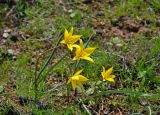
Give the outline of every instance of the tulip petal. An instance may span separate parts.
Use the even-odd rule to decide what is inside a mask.
[[[101,73],[103,80],[105,76],[105,72],[101,72]]]
[[[75,44],[74,44],[71,46],[76,48],[80,46],[76,44]]]
[[[106,67],[102,66],[103,72],[105,72],[105,68]]]
[[[88,57],[89,55],[83,50],[82,49],[80,56],[81,57]]]
[[[83,42],[81,38],[80,40],[80,45],[78,45],[82,48],[80,49],[83,49]]]
[[[77,46],[76,49],[76,57],[80,58],[80,53],[81,55],[82,50],[80,46]]]
[[[102,65],[103,72],[102,70],[101,74],[104,80],[105,74],[105,69]]]
[[[75,56],[75,58],[74,56],[72,60],[77,60],[79,59]]]
[[[73,44],[78,41],[81,36],[82,35],[74,35],[70,37],[69,43],[72,44]]]
[[[79,80],[79,76],[77,75],[75,75],[71,77],[72,81],[78,81]]]
[[[110,75],[109,78],[113,78],[114,80],[115,76],[116,75]]]
[[[94,63],[94,60],[92,58],[88,57],[79,57],[81,58],[89,61]]]
[[[82,89],[83,87],[83,86],[81,82],[79,81],[77,83]]]
[[[113,69],[113,67],[109,68],[107,71],[106,69],[105,76],[111,75],[110,74],[112,73]]]
[[[67,30],[65,28],[64,36],[64,40],[66,40],[68,38],[69,34]]]
[[[71,81],[71,78],[69,78],[69,81],[68,79],[67,83],[68,85]]]
[[[82,75],[79,75],[79,81],[87,81],[88,79]]]
[[[78,75],[84,70],[82,69],[78,71],[73,75],[76,76],[74,75]]]
[[[91,53],[94,53],[92,52],[96,49],[94,48],[88,48],[84,49],[84,52],[88,53],[87,54],[88,57]]]
[[[105,78],[105,80],[112,82],[114,82],[114,79],[112,78]]]
[[[67,45],[68,48],[71,52],[73,50],[72,46],[68,44]]]
[[[73,27],[72,27],[69,33],[69,37],[71,37],[73,33]]]
[[[65,41],[66,40],[63,40],[59,43],[66,44]]]
[[[74,91],[76,88],[76,81],[72,81],[71,84],[72,82],[72,87]]]

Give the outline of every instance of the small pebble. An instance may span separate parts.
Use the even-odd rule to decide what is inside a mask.
[[[10,39],[14,42],[16,42],[18,39],[18,34],[19,33],[16,32],[12,33]]]
[[[8,54],[13,55],[14,55],[14,50],[13,49],[9,49],[7,50]]]
[[[7,33],[3,33],[3,37],[6,38],[10,35]]]
[[[109,4],[113,4],[115,1],[116,0],[109,0]]]
[[[11,32],[11,29],[6,29],[5,28],[4,33],[8,33]]]
[[[22,106],[23,105],[28,102],[28,98],[23,96],[19,96],[19,102]]]
[[[105,16],[105,15],[103,11],[99,11],[97,14],[97,16]]]

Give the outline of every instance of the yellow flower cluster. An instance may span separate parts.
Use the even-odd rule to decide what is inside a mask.
[[[71,51],[73,51],[74,46],[76,49],[75,55],[76,54],[73,58],[73,60],[75,60],[82,59],[87,60],[91,62],[95,62],[94,61],[93,59],[89,57],[94,51],[95,49],[94,47],[84,48],[83,42],[81,38],[80,40],[81,35],[73,35],[73,26],[69,32],[65,29],[64,36],[64,38],[60,43],[67,45],[68,49]],[[71,83],[72,85],[73,90],[75,90],[77,85],[80,85],[78,86],[83,87],[83,82],[87,81],[88,79],[82,75],[79,74],[82,73],[83,69],[82,69],[78,71],[71,77],[69,77],[69,79],[67,83],[67,84]],[[104,67],[103,66],[103,71],[101,73],[103,80],[103,81],[107,81],[114,82],[115,75],[111,75],[112,71],[113,71],[113,67],[112,67],[107,70],[106,71]],[[79,39],[80,43],[81,44],[75,44]]]
[[[84,70],[82,69],[78,71],[71,77],[70,77],[67,83],[68,84],[71,82],[73,90],[77,89],[76,88],[76,85],[80,85],[78,86],[83,87],[83,82],[87,81],[88,79],[82,75],[79,74]]]
[[[81,58],[82,59],[87,60],[93,62],[94,62],[92,58],[88,57],[92,54],[91,53],[96,49],[91,47],[92,48],[85,48],[83,47],[83,43],[82,39],[80,39],[81,35],[72,35],[73,33],[73,26],[70,31],[69,33],[66,29],[64,33],[64,38],[61,42],[62,44],[66,44],[68,48],[68,49],[72,51],[75,46],[76,50],[76,55],[73,59],[73,60],[77,60]],[[80,41],[80,44],[79,45],[75,44],[79,39]]]

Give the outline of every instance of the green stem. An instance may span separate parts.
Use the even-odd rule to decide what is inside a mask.
[[[37,101],[38,91],[38,85],[40,81],[37,80],[39,80],[42,73],[45,69],[49,63],[53,56],[55,52],[58,45],[59,44],[62,37],[62,35],[61,35],[58,40],[50,55],[49,57],[41,69],[38,75],[36,76],[35,77],[35,82],[34,80],[35,84],[34,83],[35,87],[34,85],[35,89],[34,87],[35,92],[35,101]]]
[[[87,47],[90,41],[93,36],[93,32],[92,34],[87,41],[84,47],[85,49]]]
[[[36,93],[34,95],[36,96],[34,98],[36,102],[38,99],[38,85],[36,81],[34,85],[35,86],[34,91],[35,89],[34,93]],[[36,77],[35,78],[36,80]]]
[[[76,61],[75,67],[72,75],[74,75],[75,71],[76,72],[80,62],[80,59]]]
[[[44,70],[47,66],[52,58],[55,52],[58,45],[59,44],[62,37],[63,36],[60,36],[57,42],[55,47],[53,49],[49,57],[46,62],[41,69],[38,75],[37,74],[37,79],[35,80],[39,80],[39,78]]]
[[[37,77],[37,71],[39,59],[39,57],[36,62],[35,72],[35,76],[34,81],[35,79],[34,87],[35,99],[35,101],[37,101],[38,89],[37,79],[36,81]]]
[[[68,52],[60,58],[51,68],[47,71],[46,75],[44,75],[44,81],[45,81],[47,76],[51,71],[54,67],[58,65],[69,53]]]

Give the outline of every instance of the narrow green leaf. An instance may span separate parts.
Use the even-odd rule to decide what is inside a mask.
[[[2,92],[4,88],[3,85],[0,85],[0,94]]]
[[[139,95],[139,96],[143,94],[142,92],[138,92],[126,90],[110,90],[102,92],[101,92],[96,95],[97,96],[103,96],[113,94],[119,94],[132,95]]]

